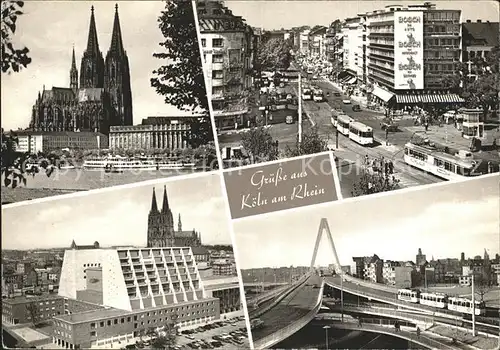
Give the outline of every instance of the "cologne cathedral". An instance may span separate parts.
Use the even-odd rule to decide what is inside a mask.
[[[183,231],[180,214],[179,213],[177,230],[175,230],[173,215],[169,205],[166,189],[165,186],[163,196],[163,202],[161,212],[158,208],[154,189],[153,188],[152,203],[148,218],[147,247],[196,247],[201,246],[201,234],[197,232],[193,229],[192,231]]]
[[[130,81],[129,61],[123,45],[117,4],[116,7],[110,47],[104,60],[99,47],[93,5],[91,9],[90,24],[87,45],[81,60],[80,71],[80,77],[76,64],[74,48],[73,49],[71,68],[69,72],[70,82],[70,88],[53,87],[40,93],[33,108],[30,129],[37,131],[90,131],[108,134],[110,125],[132,125],[132,101]]]

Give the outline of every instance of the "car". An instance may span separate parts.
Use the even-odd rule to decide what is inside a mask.
[[[361,111],[361,109],[360,105],[356,104],[352,106],[352,110],[355,112]]]
[[[390,132],[394,132],[398,130],[398,125],[393,123],[387,122],[381,122],[380,125],[382,130],[386,130]]]
[[[339,92],[335,92],[334,95],[336,97],[341,97],[341,94]]]
[[[342,100],[343,104],[351,104],[351,103],[350,99],[344,99]]]
[[[191,340],[192,340],[196,339],[191,335],[185,335],[185,337]]]

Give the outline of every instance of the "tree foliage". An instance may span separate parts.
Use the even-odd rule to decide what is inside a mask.
[[[290,50],[292,49],[292,44],[290,40],[285,40],[282,38],[272,38],[259,45],[257,53],[257,65],[260,70],[268,70],[273,71],[281,69],[287,69],[290,65],[292,57]]]
[[[192,135],[188,141],[194,149],[213,140],[212,126],[208,114],[208,102],[196,29],[194,21],[194,15],[191,1],[185,0],[166,0],[165,9],[158,18],[159,26],[165,40],[159,44],[162,48],[162,52],[154,53],[153,57],[160,59],[164,64],[152,72],[154,76],[151,80],[151,85],[159,95],[163,95],[165,103],[173,105],[182,110],[200,114],[201,116],[188,121],[191,127]]]
[[[328,145],[327,140],[323,139],[319,134],[317,129],[318,128],[314,127],[302,135],[302,143],[297,142],[294,148],[287,146],[285,153],[289,157],[293,157],[298,156],[318,153],[326,151]]]
[[[242,133],[242,141],[241,143],[244,149],[250,158],[250,162],[251,164],[274,160],[278,159],[278,150],[277,143],[273,139],[268,130],[264,127],[257,127],[249,130],[249,131]]]
[[[384,171],[383,163],[383,159],[379,159],[374,161],[382,166],[378,167],[370,167],[367,163],[361,168],[361,172],[357,182],[353,186],[352,194],[354,197],[377,193],[395,190],[400,188],[400,181],[394,177],[394,175]]]
[[[27,312],[31,319],[31,322],[36,326],[40,321],[40,316],[38,306],[35,302],[32,302],[25,305]]]
[[[19,72],[24,67],[25,69],[29,63],[33,60],[28,56],[29,50],[26,46],[20,49],[14,47],[12,40],[17,28],[17,21],[19,16],[23,14],[22,9],[24,5],[24,1],[14,1],[6,0],[1,3],[2,16],[1,31],[2,53],[2,73],[6,73]]]
[[[46,157],[42,154],[35,155],[27,152],[20,152],[16,151],[18,143],[18,138],[11,132],[8,136],[2,131],[1,166],[1,173],[5,187],[15,188],[22,184],[23,185],[27,185],[27,176],[29,175],[36,176],[34,175],[40,171],[40,168],[44,169],[47,176],[51,176],[56,167],[59,157],[55,154],[50,154]],[[31,162],[35,162],[39,165],[35,167],[30,167],[26,166]]]

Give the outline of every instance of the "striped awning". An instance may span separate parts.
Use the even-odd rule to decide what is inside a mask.
[[[347,84],[354,84],[356,82],[357,78],[358,77],[352,77],[348,82],[347,80]]]
[[[424,94],[422,95],[396,95],[396,102],[402,104],[408,104],[429,103],[462,103],[466,101],[457,94]]]
[[[393,98],[394,94],[381,88],[375,85],[371,93],[385,102],[387,102]]]

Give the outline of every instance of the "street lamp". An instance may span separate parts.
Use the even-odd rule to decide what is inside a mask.
[[[326,350],[328,350],[328,329],[332,328],[331,327],[327,325],[322,328],[325,329],[326,337]]]

